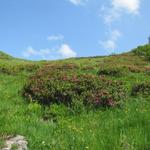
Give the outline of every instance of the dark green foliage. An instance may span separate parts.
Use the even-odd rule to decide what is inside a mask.
[[[99,75],[103,75],[114,76],[118,77],[123,75],[125,72],[124,73],[124,68],[119,66],[103,66],[99,69],[98,74]]]
[[[109,80],[103,77],[99,77],[95,75],[82,74],[78,74],[74,72],[59,71],[63,69],[64,68],[57,70],[47,70],[47,66],[45,71],[42,69],[35,74],[35,75],[30,78],[26,86],[24,87],[23,94],[25,96],[29,99],[37,101],[42,104],[48,104],[48,105],[52,103],[63,103],[67,105],[67,106],[71,106],[74,100],[78,101],[82,101],[85,105],[104,106],[104,107],[109,106],[113,106],[119,101],[124,99],[126,95],[122,82]]]
[[[37,64],[27,63],[28,64],[20,65],[19,64],[14,66],[8,65],[10,66],[6,65],[0,65],[0,73],[10,75],[15,75],[20,73],[24,71],[29,72],[33,72],[39,68],[40,68],[40,65]]]
[[[0,59],[12,59],[13,57],[1,51],[0,52]]]
[[[3,66],[0,66],[0,73],[7,74],[8,75],[12,74],[12,70],[7,67]]]
[[[130,93],[134,96],[141,95],[145,96],[149,96],[150,94],[150,82],[143,82],[145,83],[140,83],[133,86],[132,89],[132,93]]]
[[[136,55],[141,56],[145,58],[150,61],[150,45],[143,45],[145,46],[140,46],[133,50],[133,51]]]

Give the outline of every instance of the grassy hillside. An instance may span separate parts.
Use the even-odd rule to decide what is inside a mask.
[[[11,59],[14,58],[9,55],[1,51],[0,52],[0,59]]]
[[[10,56],[0,52],[0,147],[3,147],[5,139],[9,136],[17,135],[21,135],[25,136],[29,143],[29,150],[87,150],[85,149],[94,150],[150,150],[150,96],[150,62],[145,54],[147,47],[146,45],[141,48],[136,49],[132,52],[119,55],[114,55],[106,57],[78,58],[56,61],[35,62],[16,59]],[[100,90],[99,87],[98,80],[110,81],[113,83],[122,83],[123,88],[126,92],[126,96],[123,96],[116,101],[114,94],[121,94],[119,91],[120,86],[113,89],[113,87],[109,85],[105,86],[102,84]],[[73,75],[79,75],[79,78],[73,78],[79,82],[75,87],[69,78]],[[90,97],[97,94],[99,105],[95,108],[95,97]],[[90,78],[85,81],[82,77],[84,75],[91,77],[92,75],[92,82]],[[79,88],[79,93],[82,89],[84,91],[78,95],[73,92]],[[63,82],[59,77],[60,74],[66,75]],[[84,103],[90,96],[89,102],[91,100],[90,106]],[[66,105],[65,100],[71,100],[70,105]],[[110,97],[114,105],[108,105]],[[85,90],[89,92],[89,97],[87,97],[83,97],[86,95]],[[101,92],[107,94],[102,98]],[[68,91],[74,93],[72,94],[68,93]],[[143,50],[144,54],[140,55]],[[50,89],[54,89],[53,93]],[[37,88],[39,91],[36,93]],[[102,91],[103,88],[106,92]],[[69,99],[66,98],[70,95]]]

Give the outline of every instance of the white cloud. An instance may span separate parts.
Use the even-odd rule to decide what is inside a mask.
[[[47,40],[48,39],[50,41],[54,41],[63,40],[64,38],[64,36],[60,34],[58,35],[54,35],[48,36]]]
[[[113,30],[111,33],[111,38],[114,42],[115,41],[121,36],[121,32],[118,30]]]
[[[103,9],[102,7],[101,12],[99,16],[103,18],[105,23],[108,25],[109,25],[115,20],[121,16],[121,13],[120,13],[114,9],[112,8],[108,8],[103,6]]]
[[[40,58],[45,59],[49,58],[50,55],[51,57],[52,50],[51,50],[47,48],[48,49],[43,49],[37,50],[35,49],[31,46],[30,46],[23,52],[23,56],[26,58],[35,57],[42,57]]]
[[[140,4],[141,0],[110,0],[110,5],[103,5],[101,8],[100,13],[100,17],[102,17],[107,26],[108,25],[109,25],[108,27],[109,31],[111,28],[112,22],[119,19],[120,18],[125,14],[131,15],[135,15],[139,14]],[[103,41],[99,41],[99,43],[107,52],[108,53],[112,53],[117,47],[117,42],[121,35],[121,32],[117,30],[114,30],[110,32],[107,39]]]
[[[110,53],[114,52],[114,51],[117,47],[117,41],[121,36],[121,32],[117,30],[113,30],[110,34],[108,39],[104,41],[99,41],[99,44],[106,50]]]
[[[23,56],[26,58],[34,58],[32,57],[43,59],[58,59],[67,58],[76,57],[77,55],[77,54],[73,49],[72,50],[68,44],[63,44],[60,46],[56,49],[57,48],[49,49],[49,48],[37,50],[35,49],[31,46],[27,47],[27,49],[23,52]]]
[[[112,4],[115,9],[123,9],[128,12],[135,14],[137,14],[139,10],[140,6],[140,0],[112,0]]]
[[[110,39],[111,40],[102,41],[100,42],[101,46],[105,48],[105,49],[110,51],[110,52],[114,51],[115,47],[116,49],[116,45],[115,41],[114,41]]]
[[[77,6],[79,5],[83,5],[87,2],[89,1],[87,0],[69,0],[71,3]]]
[[[23,56],[26,57],[28,57],[33,56],[38,54],[36,50],[34,49],[32,49],[34,48],[30,46],[26,49],[27,50],[23,52]]]
[[[77,55],[77,53],[75,51],[71,49],[69,45],[65,44],[61,45],[59,52],[63,58],[65,58],[76,57]]]
[[[140,5],[140,0],[111,0],[111,6],[109,7],[102,6],[100,16],[103,17],[106,24],[110,24],[115,20],[122,16],[125,12],[126,13],[134,15],[137,15],[139,13]]]

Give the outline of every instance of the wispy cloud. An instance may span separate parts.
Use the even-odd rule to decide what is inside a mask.
[[[119,9],[117,10],[122,9],[128,12],[133,14],[137,14],[139,12],[140,4],[140,0],[113,0],[112,3],[114,9]]]
[[[23,53],[23,55],[25,58],[40,57],[42,59],[48,59],[53,55],[51,55],[53,51],[54,50],[48,49],[49,48],[37,50],[35,49],[31,46],[30,46],[28,47],[27,48]]]
[[[72,49],[71,48],[68,44],[63,44],[61,45],[56,49],[57,48],[53,49],[55,48],[49,49],[49,48],[37,50],[35,49],[31,46],[27,47],[27,49],[23,52],[23,56],[26,58],[31,58],[36,57],[37,59],[37,57],[41,59],[47,59],[45,60],[52,59],[58,59],[67,58],[76,57],[77,55],[77,53]]]
[[[118,40],[121,36],[122,35],[120,31],[118,30],[113,30],[113,32],[112,30],[110,34],[109,32],[109,36],[108,39],[107,39],[103,41],[99,41],[99,43],[109,54],[113,52],[114,52],[114,51],[117,47],[117,42]]]
[[[140,4],[140,0],[111,0],[111,2],[110,6],[103,6],[101,7],[101,11],[100,16],[103,17],[106,24],[110,24],[114,21],[121,17],[124,13],[126,13],[130,14],[135,15],[139,14]]]
[[[121,18],[124,14],[131,15],[137,15],[139,14],[140,4],[141,0],[110,0],[110,4],[108,5],[104,5],[101,7],[100,14],[98,15],[104,19],[104,23],[108,26],[108,30],[111,30],[111,31],[108,36],[106,40],[103,40],[99,41],[99,43],[108,53],[112,53],[117,47],[117,43],[122,34],[121,33],[119,30],[114,30],[110,29],[112,28],[112,23],[117,20]]]
[[[52,41],[56,41],[65,39],[64,38],[64,36],[60,34],[56,35],[51,35],[47,37],[47,40]]]
[[[63,58],[65,58],[76,57],[77,55],[77,54],[73,49],[72,50],[68,44],[64,44],[62,45],[61,46],[59,52]]]
[[[88,0],[87,0],[69,0],[71,3],[77,6],[81,5],[85,5],[87,1],[88,3]]]

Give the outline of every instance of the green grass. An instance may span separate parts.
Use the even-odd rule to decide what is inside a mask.
[[[150,97],[130,97],[118,107],[114,108],[105,109],[89,110],[83,109],[80,115],[63,105],[58,105],[54,104],[53,106],[45,108],[35,103],[27,103],[21,95],[21,91],[29,76],[35,72],[36,70],[30,71],[23,70],[16,73],[18,74],[11,74],[0,73],[0,147],[2,147],[7,136],[10,135],[17,135],[19,134],[25,136],[29,143],[29,150],[87,150],[85,149],[94,150],[150,150],[150,144]],[[26,66],[26,64],[37,64],[41,66],[45,64],[58,63],[74,63],[79,65],[80,67],[93,66],[95,70],[79,70],[86,73],[96,74],[99,69],[99,66],[106,64],[110,65],[113,64],[133,65],[145,67],[146,66],[150,66],[149,62],[145,61],[141,58],[132,54],[106,57],[87,58],[79,59],[71,59],[55,62],[31,62],[15,59],[9,60],[0,59],[0,67],[4,66],[11,70],[15,66]],[[116,80],[124,81],[129,93],[133,84],[145,81],[150,81],[150,76],[143,72],[137,73],[132,72],[120,77],[107,77]],[[43,116],[50,113],[56,114],[56,118],[53,116],[49,116],[48,120],[43,120]]]

